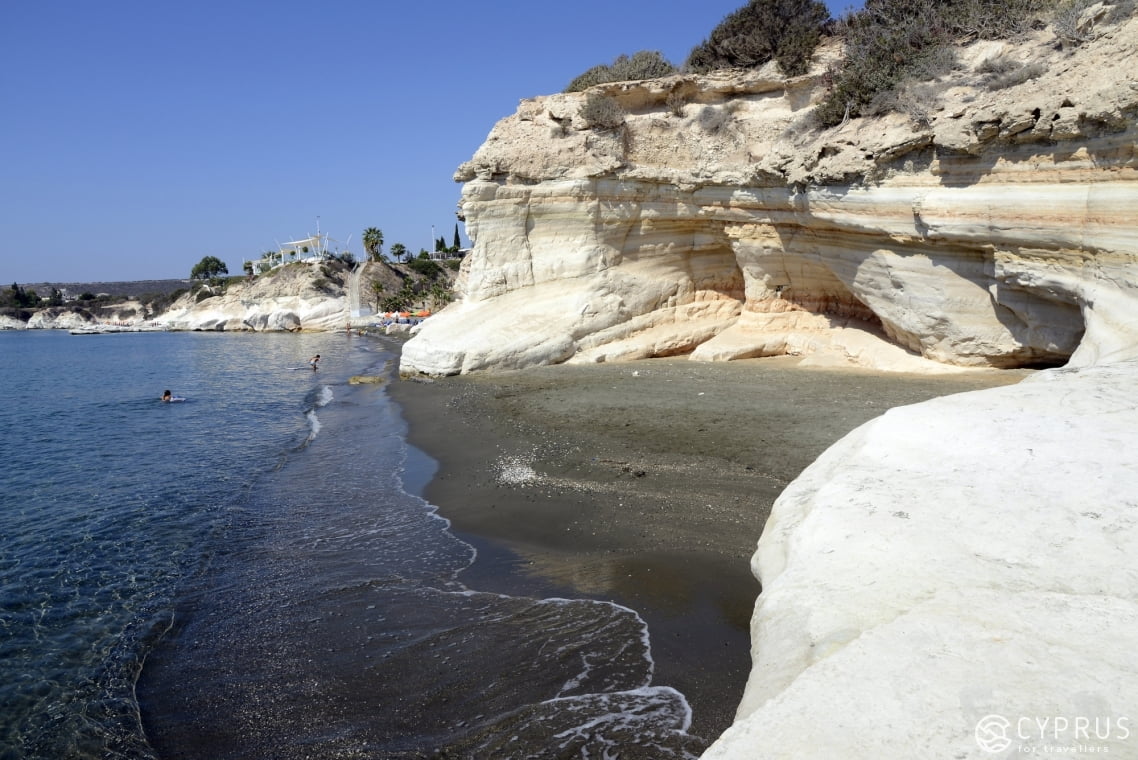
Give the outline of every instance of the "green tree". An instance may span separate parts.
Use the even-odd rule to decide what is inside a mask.
[[[411,270],[424,277],[430,279],[436,279],[443,270],[437,262],[430,259],[429,255],[425,252],[418,257],[409,261],[408,265]]]
[[[40,296],[34,291],[26,290],[14,282],[9,291],[4,294],[4,304],[21,308],[38,306],[41,300]]]
[[[391,296],[386,297],[380,302],[381,310],[387,312],[403,311],[408,309],[415,297],[415,292],[410,282],[405,280],[399,292]]]
[[[379,313],[381,309],[381,304],[382,294],[385,292],[386,288],[385,284],[380,281],[376,280],[371,282],[371,288],[376,304],[376,313]]]
[[[452,251],[457,253],[461,248],[461,243],[459,233],[459,228],[457,222],[455,225],[453,238]]]
[[[391,257],[396,261],[401,261],[405,259],[408,254],[408,250],[403,243],[395,243],[391,248]]]
[[[453,300],[454,296],[452,289],[439,281],[435,281],[431,286],[428,297],[430,302],[432,311],[436,310]]]
[[[370,227],[364,230],[362,238],[364,247],[367,252],[369,260],[374,261],[381,261],[384,259],[382,249],[384,238],[382,230],[375,227]]]
[[[49,302],[49,306],[57,307],[63,305],[63,299],[62,292],[58,289],[52,286]]]
[[[191,279],[208,280],[215,279],[224,274],[228,275],[228,269],[225,263],[216,257],[212,256],[206,256],[197,264],[193,268],[191,272]]]
[[[13,283],[9,289],[0,293],[0,306],[9,307],[17,307],[21,304],[19,302],[23,291],[17,283]]]

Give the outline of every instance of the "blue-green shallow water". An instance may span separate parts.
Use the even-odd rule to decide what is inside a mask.
[[[336,334],[272,335],[165,333],[71,336],[55,330],[0,334],[0,758],[587,757],[693,757],[704,743],[685,732],[690,716],[681,694],[653,684],[646,628],[633,611],[599,602],[510,598],[467,589],[460,576],[474,554],[422,500],[403,486],[408,455],[402,420],[380,385],[348,385],[350,375],[390,373],[394,347],[379,340]],[[162,405],[157,398],[167,387],[186,402]],[[305,366],[314,352],[324,356],[318,373]]]

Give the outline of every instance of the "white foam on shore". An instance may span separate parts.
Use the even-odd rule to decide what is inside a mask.
[[[306,411],[305,415],[309,428],[309,432],[302,446],[306,446],[314,440],[322,428],[319,418],[315,411],[326,406],[334,399],[334,394],[331,386],[323,385],[317,392],[313,408]]]
[[[305,414],[309,429],[309,433],[305,440],[305,445],[312,442],[315,439],[322,427],[319,419],[314,410],[310,410]]]
[[[693,712],[684,694],[671,687],[652,685],[655,671],[647,622],[634,609],[609,601],[552,597],[539,600],[467,588],[460,575],[477,557],[476,549],[460,539],[455,539],[470,551],[468,562],[455,564],[449,583],[432,591],[463,601],[455,613],[463,623],[450,624],[416,643],[461,674],[458,662],[472,658],[491,673],[517,667],[519,657],[532,658],[511,686],[494,683],[481,686],[486,703],[498,703],[503,689],[531,693],[536,699],[528,705],[522,702],[489,719],[483,739],[469,749],[476,756],[531,756],[534,748],[543,745],[565,757],[616,758],[633,746],[648,748],[660,760],[695,760],[704,740],[689,734]],[[499,456],[492,466],[493,477],[500,485],[522,487],[543,482],[543,475],[534,469],[535,452]],[[393,442],[390,453],[405,476],[410,446]],[[450,523],[429,501],[404,491],[421,502],[428,517],[442,522],[449,532]],[[509,643],[503,650],[484,648],[498,630]],[[424,559],[421,546],[416,548],[416,560]]]

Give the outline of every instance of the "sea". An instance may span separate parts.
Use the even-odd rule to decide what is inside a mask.
[[[682,693],[655,682],[649,631],[635,610],[599,600],[508,596],[467,587],[462,576],[477,555],[421,495],[436,463],[406,443],[406,424],[382,383],[352,384],[353,375],[396,377],[399,346],[390,339],[341,333],[263,334],[164,332],[72,336],[63,330],[0,331],[0,759],[271,758],[695,758],[707,743],[688,732],[692,714]],[[165,389],[183,401],[159,402]],[[323,357],[316,371],[307,362],[317,352]]]

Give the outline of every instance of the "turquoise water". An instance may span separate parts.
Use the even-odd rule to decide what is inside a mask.
[[[336,334],[272,335],[153,333],[71,336],[59,331],[0,332],[0,482],[0,758],[552,757],[692,757],[704,744],[685,732],[691,717],[682,694],[655,684],[646,627],[633,610],[595,601],[503,597],[467,588],[460,577],[475,555],[404,482],[428,476],[432,464],[404,444],[404,423],[381,385],[349,385],[350,375],[391,373],[396,347],[381,340]],[[164,388],[187,400],[171,405],[157,401]],[[324,357],[317,373],[305,365],[314,352]]]

